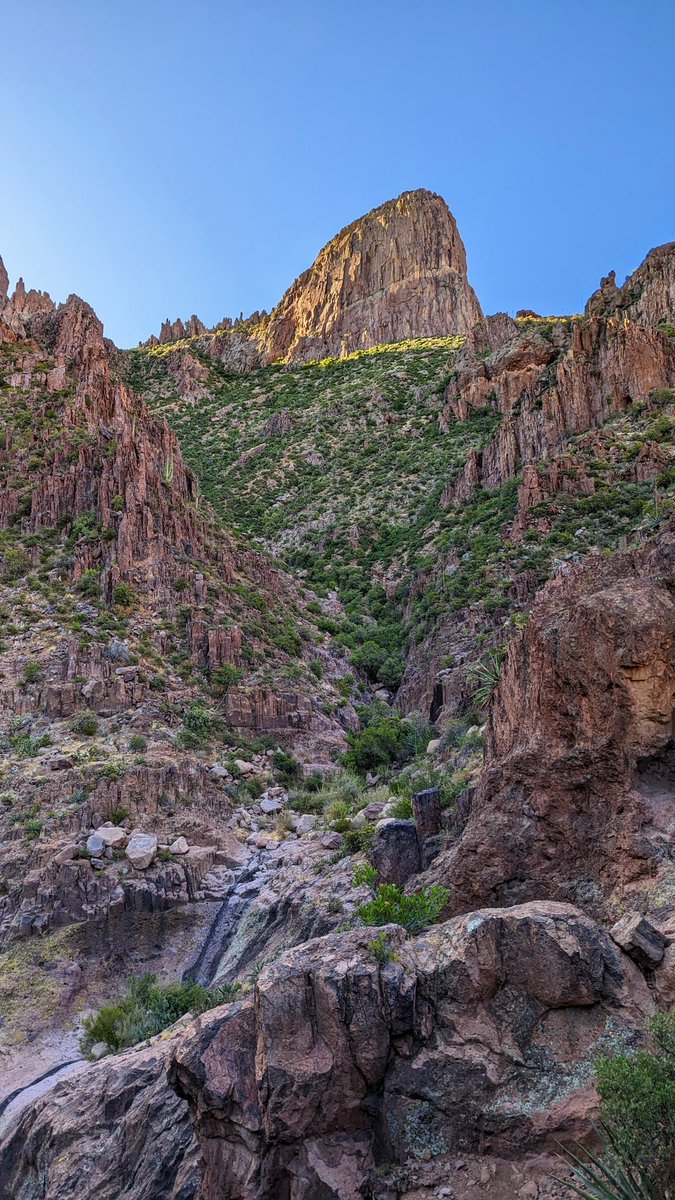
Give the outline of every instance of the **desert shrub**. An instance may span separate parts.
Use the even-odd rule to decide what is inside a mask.
[[[24,665],[22,673],[22,684],[26,686],[39,681],[42,676],[42,668],[40,663],[36,660],[28,660]]]
[[[293,755],[282,750],[277,750],[274,755],[272,760],[274,768],[279,774],[284,782],[289,783],[298,779],[302,772],[301,764]]]
[[[644,1050],[631,1057],[620,1055],[611,1058],[602,1056],[597,1062],[598,1088],[601,1100],[601,1118],[610,1131],[619,1152],[627,1162],[640,1162],[655,1182],[662,1181],[675,1145],[675,1012],[657,1015],[649,1024],[657,1054]]]
[[[673,1153],[675,1142],[675,1012],[656,1015],[649,1024],[656,1054],[643,1049],[634,1055],[601,1056],[596,1063],[600,1101],[602,1147],[599,1154],[570,1152],[574,1182],[570,1185],[575,1194],[587,1200],[650,1200],[670,1194],[669,1187],[675,1177],[675,1159]]]
[[[129,817],[130,814],[128,809],[124,807],[116,807],[110,811],[108,818],[112,823],[114,825],[121,825],[124,820]]]
[[[95,1014],[85,1018],[81,1049],[86,1055],[95,1043],[104,1042],[114,1051],[122,1050],[158,1033],[189,1012],[196,1015],[232,999],[239,986],[227,984],[216,987],[206,987],[193,981],[158,985],[155,974],[129,977],[126,995],[104,1006]]]
[[[355,916],[361,924],[371,926],[380,926],[392,923],[402,925],[408,932],[415,933],[422,931],[437,920],[449,900],[449,891],[438,884],[405,896],[402,889],[392,884],[382,884],[377,890],[373,898],[357,908]]]
[[[243,676],[242,669],[226,662],[216,669],[212,674],[211,679],[211,683],[215,691],[220,694],[225,695],[231,687],[240,682]]]
[[[123,608],[131,608],[136,602],[136,595],[135,591],[131,585],[124,583],[118,583],[113,590],[113,602],[116,607]]]
[[[84,596],[93,598],[99,596],[100,592],[100,571],[95,568],[86,569],[76,582],[75,587],[78,592]]]
[[[320,815],[323,811],[324,801],[320,793],[312,793],[305,791],[295,791],[289,795],[289,806],[292,810],[301,814],[311,814]]]
[[[347,828],[343,833],[345,847],[348,852],[352,854],[367,851],[372,844],[375,834],[375,829],[374,825],[366,825],[359,829]]]
[[[142,735],[138,734],[132,734],[129,741],[129,748],[134,751],[144,751],[147,747],[148,743],[146,738]]]
[[[468,674],[469,681],[473,687],[473,699],[483,709],[488,707],[499,681],[503,656],[499,651],[491,651],[481,660],[472,666]]]
[[[83,712],[74,716],[71,722],[71,730],[75,733],[85,736],[95,736],[98,731],[98,724],[93,714],[87,712]]]
[[[222,726],[222,721],[218,714],[199,702],[195,701],[187,705],[183,717],[183,727],[179,734],[179,740],[184,747],[191,749],[199,749],[208,746],[211,738]]]

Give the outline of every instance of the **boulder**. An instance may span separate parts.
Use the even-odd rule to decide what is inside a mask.
[[[117,848],[121,848],[126,842],[129,836],[127,831],[121,827],[106,823],[97,829],[94,836],[98,837],[102,840],[104,847]]]
[[[101,836],[95,832],[90,835],[87,839],[86,846],[87,850],[91,856],[99,856],[104,852],[106,844]]]
[[[153,862],[156,856],[158,848],[158,840],[154,835],[141,833],[134,833],[130,838],[125,851],[127,857],[133,867],[137,870],[147,869]]]
[[[241,759],[235,759],[234,764],[240,774],[247,775],[255,772],[255,768],[252,763],[246,761]]]
[[[188,853],[189,849],[189,845],[187,839],[181,835],[173,841],[169,847],[169,849],[172,854],[181,855]]]
[[[415,823],[410,820],[394,818],[386,818],[377,823],[375,835],[369,854],[370,863],[376,868],[381,882],[401,886],[420,870],[421,863]]]
[[[263,968],[255,984],[255,995],[203,1015],[177,1046],[169,1072],[170,1083],[189,1103],[204,1165],[201,1196],[244,1196],[252,1200],[288,1195],[340,1200],[368,1194],[365,1181],[379,1161],[409,1163],[446,1154],[460,1158],[488,1147],[490,1156],[554,1148],[561,1133],[587,1136],[595,1113],[591,1085],[598,1045],[637,1045],[653,1003],[645,979],[604,930],[572,906],[544,903],[467,913],[410,940],[398,925],[381,931],[393,954],[385,964],[373,952],[374,930],[359,929],[306,941]],[[475,1195],[492,1195],[487,1186]]]
[[[439,738],[434,738],[429,741],[426,750],[426,754],[435,754],[440,748],[443,741]]]
[[[295,825],[295,831],[301,835],[307,834],[313,830],[317,822],[317,817],[312,814],[303,814],[298,819]]]
[[[323,834],[321,838],[321,846],[323,849],[335,851],[342,848],[343,844],[343,838],[341,834],[337,832],[330,831]]]
[[[646,918],[639,913],[629,911],[610,929],[610,935],[619,946],[644,969],[654,969],[662,962],[668,942],[667,938]]]
[[[265,797],[260,800],[260,808],[263,813],[268,814],[274,814],[280,812],[283,807],[281,800],[272,798]]]

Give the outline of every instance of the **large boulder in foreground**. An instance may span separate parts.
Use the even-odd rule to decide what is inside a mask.
[[[260,973],[255,996],[216,1010],[199,1019],[176,1048],[169,1079],[189,1103],[204,1162],[200,1199],[272,1200],[281,1195],[297,1200],[354,1200],[375,1164],[481,1151],[508,1157],[551,1146],[553,1137],[587,1132],[593,1106],[592,1069],[597,1053],[635,1044],[653,1003],[638,969],[597,925],[571,906],[545,903],[500,910],[486,909],[450,921],[411,941],[399,926],[386,927],[387,955],[373,947],[375,930],[365,929],[325,937],[293,949]]]
[[[174,1045],[171,1036],[162,1037],[149,1047],[105,1058],[63,1081],[33,1103],[11,1123],[0,1141],[0,1200],[64,1200],[65,1196],[85,1200],[192,1200],[198,1187],[197,1150],[186,1104],[166,1085],[166,1068]]]

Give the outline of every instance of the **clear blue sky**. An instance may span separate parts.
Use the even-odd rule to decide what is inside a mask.
[[[467,248],[470,278],[486,311],[530,307],[545,313],[578,311],[604,272],[614,267],[622,279],[653,245],[675,238],[675,130],[673,92],[675,5],[672,0],[415,0],[52,0],[0,3],[3,109],[0,160],[0,249],[10,273],[62,300],[72,290],[91,301],[117,344],[130,345],[158,330],[161,319],[198,313],[206,322],[272,305],[333,234],[358,215],[407,189],[423,186],[443,194],[456,216]]]

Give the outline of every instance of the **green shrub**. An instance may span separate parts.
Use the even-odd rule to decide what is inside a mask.
[[[131,585],[124,583],[120,583],[115,586],[113,590],[113,603],[116,607],[128,609],[134,606],[136,602],[136,594],[134,589]]]
[[[91,568],[84,571],[78,580],[75,585],[76,590],[85,597],[97,597],[100,593],[100,571],[95,568]]]
[[[128,818],[130,814],[128,809],[124,807],[116,807],[110,811],[108,818],[112,823],[114,825],[121,825],[124,820]]]
[[[142,735],[138,734],[132,734],[129,740],[129,748],[133,751],[144,751],[147,747],[148,743],[146,738]]]
[[[71,730],[75,733],[86,736],[95,736],[98,731],[98,724],[93,714],[87,712],[83,712],[72,718],[71,725]]]
[[[587,1151],[567,1152],[573,1164],[573,1183],[568,1184],[573,1192],[587,1200],[654,1200],[668,1195],[675,1176],[673,1149],[675,1145],[675,1011],[653,1017],[649,1027],[657,1053],[642,1050],[631,1056],[620,1054],[613,1057],[601,1056],[596,1063],[600,1104],[602,1148],[598,1156]]]
[[[26,686],[39,681],[42,677],[42,668],[40,663],[36,660],[28,660],[24,665],[22,673],[22,684]]]
[[[354,854],[368,850],[372,844],[375,834],[375,829],[374,825],[366,825],[359,829],[347,828],[343,833],[345,848],[349,853]]]
[[[282,750],[277,750],[274,755],[272,761],[274,767],[281,777],[284,782],[289,783],[299,778],[302,773],[302,768],[300,763],[293,755]]]
[[[650,1023],[650,1030],[657,1052],[641,1051],[632,1057],[618,1055],[612,1058],[602,1056],[597,1062],[598,1088],[601,1100],[601,1116],[625,1162],[640,1162],[655,1183],[662,1182],[675,1146],[675,1012],[657,1015]]]
[[[218,987],[206,987],[195,982],[158,984],[155,975],[147,974],[139,977],[130,977],[126,995],[104,1006],[94,1015],[85,1018],[81,1049],[86,1055],[97,1042],[104,1042],[115,1052],[155,1035],[188,1012],[196,1015],[232,999],[239,985],[225,985]]]
[[[371,926],[380,926],[392,923],[402,925],[408,932],[415,933],[422,931],[435,922],[448,902],[449,894],[447,889],[439,885],[418,891],[408,896],[404,895],[402,889],[392,884],[382,884],[372,899],[357,908],[355,916],[361,924]]]
[[[240,682],[243,677],[243,673],[242,669],[226,662],[216,669],[212,674],[211,679],[211,683],[215,691],[219,694],[225,695],[233,685],[234,686]]]

